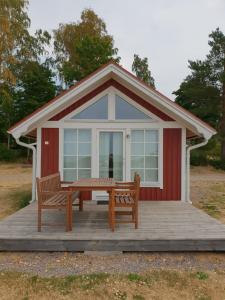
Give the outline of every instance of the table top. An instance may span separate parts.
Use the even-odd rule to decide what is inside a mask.
[[[79,187],[96,188],[102,188],[106,187],[108,188],[112,188],[116,186],[116,183],[114,179],[112,178],[90,178],[88,179],[81,179],[72,183],[67,186],[70,187]]]

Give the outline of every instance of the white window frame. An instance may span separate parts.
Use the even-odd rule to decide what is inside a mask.
[[[158,161],[158,168],[154,168],[157,170],[158,170],[158,181],[142,181],[141,184],[143,186],[158,187],[163,188],[162,177],[162,173],[163,161],[162,163],[163,157],[163,133],[161,129],[159,128],[133,128],[131,129],[131,133],[132,135],[132,131],[143,131],[144,133],[144,142],[143,140],[144,146],[144,148],[146,143],[145,139],[145,135],[146,131],[157,131],[158,133],[158,143],[157,141],[158,147],[158,155],[157,153]],[[131,134],[130,137],[130,152],[129,156],[130,164],[130,175],[132,170],[133,169],[143,169],[144,173],[147,168],[145,168],[145,162],[144,164],[144,168],[135,168],[131,168],[131,160],[132,156],[137,156],[144,157],[144,163],[145,161],[145,156],[146,158],[145,152],[145,150],[143,155],[131,155],[131,143],[132,145]]]
[[[91,172],[91,178],[92,176],[92,151],[93,145],[92,140],[93,142],[92,135],[92,129],[90,128],[63,128],[62,133],[62,139],[63,143],[62,147],[63,151],[59,153],[62,153],[62,162],[61,173],[64,181],[64,170],[68,169],[69,170],[71,169],[76,170],[76,176],[77,180],[79,178],[78,176],[79,170],[90,170]],[[85,144],[85,143],[90,144],[91,148],[90,159],[91,157],[91,167],[89,168],[79,168],[78,162],[78,158],[79,156],[83,157],[82,156],[86,157],[90,155],[79,155],[79,140],[78,138],[79,134],[79,130],[82,130],[80,129],[90,130],[91,136],[91,141],[89,142],[81,142]],[[64,155],[64,148],[65,142],[64,137],[64,133],[66,129],[69,129],[76,130],[76,155]],[[65,168],[64,165],[64,157],[67,156],[71,156],[76,157],[77,165],[77,167],[75,168]]]

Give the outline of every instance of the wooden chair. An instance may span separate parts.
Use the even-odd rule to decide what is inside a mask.
[[[115,223],[134,223],[135,225],[135,229],[139,228],[138,227],[138,206],[140,186],[140,177],[137,173],[136,175],[135,173],[134,182],[117,182],[117,184],[116,188],[112,190],[110,197],[111,197],[110,201],[109,214],[109,221],[111,228],[112,231],[116,230],[115,229]],[[130,215],[132,219],[128,220],[120,220],[116,219],[117,214],[118,215]],[[117,210],[117,208],[122,208],[122,210]]]
[[[41,232],[42,218],[42,209],[66,209],[66,231],[72,231],[72,207],[73,203],[77,202],[78,199],[79,210],[83,210],[83,201],[79,197],[80,192],[76,191],[77,192],[68,191],[62,188],[60,178],[60,174],[56,173],[48,176],[36,179],[37,183],[38,207],[38,231]]]

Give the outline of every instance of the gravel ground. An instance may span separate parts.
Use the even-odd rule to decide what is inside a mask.
[[[198,270],[204,271],[225,270],[225,254],[214,254],[206,253],[202,254],[196,253],[159,253],[123,254],[111,255],[108,253],[104,255],[103,253],[88,255],[79,253],[0,253],[0,271],[9,271],[24,272],[43,277],[49,277],[53,276],[57,277],[71,275],[77,275],[103,272],[112,274],[125,273],[142,273],[153,269]]]

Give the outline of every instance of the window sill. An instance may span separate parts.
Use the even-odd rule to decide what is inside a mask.
[[[161,183],[157,182],[158,183],[148,182],[143,182],[139,185],[142,187],[157,188],[163,189],[163,185]]]

